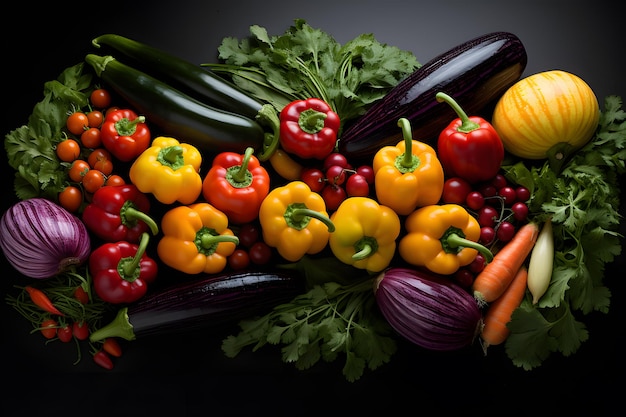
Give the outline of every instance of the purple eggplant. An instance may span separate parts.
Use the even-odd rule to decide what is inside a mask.
[[[447,103],[439,103],[436,98],[437,92],[443,92],[454,98],[468,115],[478,114],[493,103],[511,86],[519,80],[527,64],[527,54],[524,46],[518,37],[509,32],[494,32],[476,38],[461,44],[429,61],[394,87],[385,97],[375,103],[363,116],[346,126],[339,139],[339,151],[351,160],[362,160],[371,159],[380,148],[389,145],[393,146],[402,140],[402,133],[398,125],[399,118],[407,118],[411,123],[414,139],[431,145],[435,145],[440,132],[457,116]]]

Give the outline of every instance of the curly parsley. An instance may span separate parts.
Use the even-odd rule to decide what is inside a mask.
[[[605,98],[605,107],[601,114],[598,128],[592,140],[575,154],[562,168],[560,172],[554,172],[547,161],[541,166],[528,166],[523,162],[504,167],[510,180],[527,187],[533,192],[530,207],[536,221],[544,221],[548,216],[552,217],[556,250],[554,268],[549,288],[536,307],[527,297],[513,314],[509,326],[511,333],[505,344],[506,352],[514,364],[528,370],[538,367],[552,352],[559,352],[565,356],[575,353],[582,343],[588,339],[588,332],[584,323],[577,319],[578,315],[586,315],[593,311],[608,313],[611,293],[603,284],[605,266],[621,253],[620,235],[617,230],[621,219],[619,211],[619,176],[626,171],[626,113],[622,108],[622,98],[615,96]]]

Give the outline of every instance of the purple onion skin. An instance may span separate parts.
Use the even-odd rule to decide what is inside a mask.
[[[18,271],[28,277],[36,279],[47,279],[85,262],[90,254],[91,244],[87,229],[80,219],[57,204],[45,198],[31,198],[17,203],[10,207],[2,216],[0,220],[0,247],[9,263]]]
[[[477,302],[468,292],[447,278],[424,271],[410,268],[392,267],[383,272],[376,278],[375,289],[375,298],[381,312],[394,330],[411,342],[426,349],[438,351],[449,351],[461,349],[472,344],[483,325],[482,314]]]

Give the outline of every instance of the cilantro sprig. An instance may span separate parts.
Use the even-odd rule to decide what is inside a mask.
[[[621,253],[620,235],[618,231],[621,216],[619,212],[619,176],[626,171],[626,113],[622,108],[622,98],[608,95],[605,100],[598,128],[593,138],[555,173],[547,161],[542,165],[529,165],[523,161],[504,167],[509,179],[530,189],[533,194],[529,205],[535,221],[543,221],[548,217],[552,218],[556,252],[553,273],[548,290],[536,307],[528,296],[513,314],[509,326],[511,333],[505,344],[506,352],[514,364],[528,370],[538,367],[552,352],[559,352],[565,356],[572,355],[589,336],[585,324],[577,318],[595,311],[605,313],[609,311],[611,292],[603,283],[605,266]]]
[[[46,197],[54,201],[59,193],[64,188],[68,174],[55,154],[55,145],[64,138],[63,130],[65,126],[68,114],[73,109],[85,107],[88,103],[88,96],[85,91],[91,86],[92,75],[83,73],[83,63],[79,63],[64,70],[56,80],[49,81],[44,84],[44,98],[35,105],[26,125],[21,126],[6,134],[4,144],[10,166],[15,169],[15,176],[14,187],[17,197],[22,200],[35,197]]]
[[[265,28],[254,24],[250,28],[250,37],[239,40],[233,37],[225,37],[218,49],[222,63],[211,63],[201,64],[215,72],[230,77],[233,82],[256,98],[273,105],[279,111],[292,100],[316,97],[326,101],[340,117],[342,124],[363,114],[369,105],[380,99],[404,78],[419,68],[420,64],[411,52],[378,42],[372,34],[362,34],[342,45],[326,32],[312,27],[302,19],[296,19],[294,24],[281,36],[270,36]]]

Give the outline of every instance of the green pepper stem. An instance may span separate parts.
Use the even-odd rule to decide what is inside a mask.
[[[257,156],[258,160],[263,162],[270,158],[279,146],[280,124],[278,113],[273,105],[269,104],[264,104],[257,114],[256,119],[258,122],[271,128],[272,133],[265,132],[263,146],[261,151]]]
[[[171,146],[161,149],[157,158],[160,163],[164,165],[169,166],[174,170],[175,170],[183,166],[183,148],[180,146],[174,145],[176,146]]]
[[[133,331],[133,327],[129,320],[127,307],[123,307],[118,312],[115,318],[110,323],[91,333],[89,337],[90,342],[94,342],[105,339],[109,337],[120,337],[129,341],[135,340],[136,336]]]
[[[139,116],[132,120],[125,117],[115,122],[115,129],[117,133],[121,136],[131,136],[135,134],[137,125],[146,121],[145,116]]]
[[[143,256],[148,245],[150,239],[148,234],[144,232],[141,237],[140,241],[137,248],[136,254],[131,258],[126,258],[121,260],[122,267],[117,270],[121,270],[123,279],[132,280],[136,279],[138,275],[137,271],[140,266],[141,259]]]
[[[202,233],[199,240],[200,245],[203,249],[207,249],[212,247],[212,246],[222,242],[231,242],[238,246],[239,240],[237,236],[231,235],[214,235],[210,233]]]
[[[322,214],[317,211],[307,208],[303,207],[294,208],[291,212],[291,218],[295,223],[299,223],[306,217],[311,217],[316,219],[324,223],[327,227],[329,232],[334,232],[335,226],[333,222],[326,216]]]
[[[138,220],[140,220],[147,224],[151,231],[153,235],[157,235],[159,230],[157,223],[149,216],[145,213],[135,208],[130,200],[129,200],[124,203],[120,214],[123,224],[132,223]]]
[[[313,109],[306,109],[299,114],[298,124],[301,130],[307,133],[311,134],[315,134],[322,130],[324,126],[325,119],[327,118],[327,114]]]
[[[410,167],[413,165],[412,142],[412,132],[409,120],[405,118],[400,118],[398,121],[398,126],[401,128],[403,137],[405,144],[405,150],[403,158],[401,164],[405,167]]]
[[[229,181],[233,186],[237,187],[241,187],[241,183],[245,186],[250,185],[250,177],[248,169],[248,165],[251,157],[254,151],[253,147],[248,147],[245,151],[243,156],[241,165],[237,166],[236,168],[228,172],[232,174],[229,177]]]
[[[489,249],[482,245],[478,243],[462,237],[455,233],[450,233],[445,236],[445,241],[450,248],[465,247],[475,249],[483,255],[487,264],[493,260],[493,253]]]
[[[445,102],[449,104],[453,109],[455,111],[461,122],[461,124],[456,130],[463,133],[468,133],[479,128],[480,126],[478,123],[471,121],[465,112],[460,106],[453,98],[443,92],[439,92],[435,95],[438,102]]]

